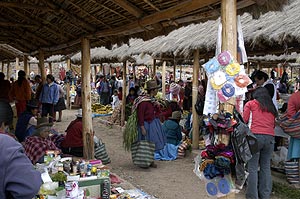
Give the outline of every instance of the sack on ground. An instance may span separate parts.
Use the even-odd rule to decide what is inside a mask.
[[[142,168],[146,168],[149,167],[154,160],[155,144],[151,142],[144,140],[140,140],[142,141],[134,142],[131,146],[131,150],[132,158],[134,165],[138,166]]]

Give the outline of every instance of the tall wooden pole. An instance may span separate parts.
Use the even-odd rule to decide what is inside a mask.
[[[2,68],[1,72],[5,73],[4,72],[4,61],[2,61]]]
[[[136,71],[135,64],[132,65],[133,69],[133,79],[135,83],[136,81]]]
[[[94,141],[93,137],[94,135],[92,123],[91,97],[90,75],[91,71],[90,62],[90,43],[88,39],[86,38],[81,39],[82,45],[82,51],[81,49],[82,57],[82,65],[81,69],[82,81],[82,118],[83,140],[83,152],[84,158],[88,160],[94,158]]]
[[[165,88],[166,80],[166,61],[163,62],[162,73],[162,99],[166,99],[166,86]]]
[[[122,97],[122,102],[121,117],[121,126],[124,126],[125,124],[125,117],[126,101],[126,89],[127,91],[126,75],[127,61],[124,61],[123,64],[123,73],[122,75],[124,76],[122,77],[123,79]]]
[[[277,77],[280,77],[281,76],[280,72],[281,68],[281,64],[278,64],[277,67]]]
[[[97,66],[95,64],[94,66],[94,82],[96,82],[97,70]]]
[[[10,80],[10,62],[8,60],[7,65],[7,75],[6,75],[8,80]]]
[[[67,108],[70,109],[71,109],[70,94],[70,86],[71,82],[67,81],[66,86],[66,90],[67,104]],[[71,61],[69,57],[67,60],[67,70],[68,72],[71,68]]]
[[[234,57],[235,58],[237,58],[237,0],[222,0],[221,3],[221,11],[222,31],[222,51],[228,50]]]
[[[226,50],[230,52],[235,59],[237,59],[237,0],[222,0],[221,3],[221,11],[222,31],[222,51]],[[221,198],[235,198],[235,194],[231,194],[231,195],[223,197]],[[232,104],[236,104],[236,100],[233,98],[231,98],[230,103]]]
[[[182,65],[180,65],[180,80],[182,80]]]
[[[24,55],[23,57],[24,69],[25,72],[27,77],[30,77],[30,74],[28,64],[28,56]]]
[[[196,104],[198,95],[198,89],[199,85],[198,81],[200,65],[199,62],[199,49],[198,49],[194,51],[194,60],[193,73],[192,98],[192,112],[193,116],[192,121],[192,127],[193,131],[192,136],[192,146],[194,149],[198,149],[199,147],[199,117],[197,113],[194,105]]]
[[[42,80],[44,83],[46,79],[46,75],[44,61],[44,52],[45,51],[41,50],[39,52],[39,67],[41,75]]]
[[[16,57],[15,68],[15,79],[18,79],[19,63],[19,59],[20,58]]]
[[[53,72],[52,63],[50,62],[48,63],[49,67],[49,71],[51,75],[52,74],[53,76]]]
[[[177,65],[175,58],[174,59],[174,65],[173,70],[174,82],[176,82],[176,63]]]
[[[153,59],[153,64],[152,77],[153,79],[156,75],[156,59]]]

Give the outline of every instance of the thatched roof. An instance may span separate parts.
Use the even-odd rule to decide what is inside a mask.
[[[191,22],[204,21],[217,18],[219,16],[220,0],[209,0],[205,1],[195,0],[184,0],[180,1],[176,0],[104,0],[45,0],[41,1],[31,0],[2,0],[0,3],[0,24],[1,28],[0,39],[2,43],[8,44],[24,52],[35,56],[40,49],[46,52],[46,57],[53,54],[68,54],[76,52],[81,49],[81,38],[86,37],[91,39],[91,47],[102,46],[110,47],[114,43],[128,42],[129,37],[137,37],[145,39],[150,39],[159,35],[163,35],[180,26]],[[279,9],[286,0],[256,0],[252,1],[244,0],[238,0],[238,8],[257,12]]]
[[[297,22],[300,21],[300,15],[297,14],[300,9],[300,1],[295,0],[291,0],[291,4],[284,7],[282,12],[270,12],[263,15],[258,19],[254,19],[251,15],[246,13],[241,16],[241,20],[246,47],[247,51],[250,55],[259,54],[263,55],[269,52],[270,53],[281,54],[289,52],[298,51],[300,52],[300,24]],[[173,31],[166,36],[160,36],[147,41],[133,49],[129,48],[130,54],[149,53],[155,57],[160,57],[160,55],[165,54],[172,56],[183,56],[188,57],[191,53],[192,50],[199,48],[201,54],[206,54],[210,51],[210,55],[213,55],[216,44],[218,26],[220,19],[212,20],[202,23],[189,25]]]
[[[291,62],[296,62],[296,60],[300,58],[300,54],[299,54],[295,52],[292,53],[287,55],[285,54],[279,56],[273,55],[258,56],[248,57],[248,60],[254,62],[266,61],[273,62],[286,62],[284,61]]]

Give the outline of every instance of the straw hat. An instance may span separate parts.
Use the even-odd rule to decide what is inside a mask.
[[[180,120],[181,118],[181,112],[179,111],[174,111],[173,113],[172,111],[172,115],[173,116],[169,117],[169,119]]]
[[[37,124],[36,129],[40,129],[38,128],[49,126],[49,127],[53,126],[53,123],[49,123],[49,118],[47,117],[41,117],[43,118],[38,118],[37,120]]]
[[[146,88],[144,89],[148,90],[160,88],[160,86],[158,86],[156,80],[150,80],[146,82]]]

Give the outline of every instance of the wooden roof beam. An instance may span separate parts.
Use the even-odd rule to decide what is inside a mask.
[[[130,13],[131,14],[135,16],[137,18],[141,18],[145,13],[140,9],[128,1],[126,0],[109,0],[111,1],[119,6]]]
[[[219,0],[208,0],[204,1],[194,0],[185,0],[185,1],[170,8],[147,16],[137,21],[109,30],[102,30],[95,33],[94,34],[86,35],[86,37],[94,39],[96,39],[99,37],[103,37],[115,35],[128,34],[128,32],[133,30],[137,32],[140,32],[144,30],[143,27],[157,23],[162,22],[160,21],[168,20],[171,18],[179,17],[180,15],[188,13],[215,3],[219,2]],[[80,43],[80,39],[77,39],[66,43],[51,47],[45,49],[45,50],[50,51],[55,51],[63,49],[77,44]]]
[[[15,23],[9,22],[1,22],[0,20],[0,28],[1,26],[4,27],[23,27],[32,28],[36,27],[36,25],[28,24],[17,23],[13,22]]]
[[[68,0],[65,0],[66,3],[70,4],[74,7],[79,10],[83,13],[99,23],[100,23],[110,29],[112,28],[112,27],[105,23],[101,20],[97,18],[91,14],[86,11],[76,4]]]
[[[127,17],[123,15],[108,7],[104,5],[102,4],[104,3],[97,1],[99,0],[91,0],[96,3],[98,3],[96,4],[102,7],[107,10],[108,10],[113,13],[131,22],[134,21],[132,20]]]
[[[159,12],[161,10],[158,8],[148,0],[142,0],[154,9]]]
[[[134,29],[136,32],[140,32],[144,30],[143,27],[145,27],[162,21],[171,19],[198,9],[219,2],[219,0],[208,0],[204,1],[194,0],[187,0],[170,8],[147,16],[139,20],[123,26],[121,26],[112,30],[105,30],[99,31],[92,35],[90,36],[104,36],[122,34],[128,34],[128,32],[132,32]]]
[[[71,34],[64,31],[55,25],[54,25],[48,21],[41,18],[37,18],[33,19],[29,17],[29,16],[18,11],[14,9],[10,8],[7,8],[11,11],[17,15],[21,17],[30,23],[34,24],[38,26],[40,26],[46,29],[53,34],[58,36],[58,37],[63,39],[66,40],[70,40],[64,35],[66,35],[71,38],[75,38],[75,36]]]
[[[44,45],[51,46],[49,45],[53,45],[53,43],[50,43],[44,39],[36,35],[31,31],[30,31],[27,29],[22,29],[20,30],[14,31],[14,34],[18,35],[18,37],[25,39],[23,38],[27,38],[30,42],[31,41],[31,43],[38,42]],[[3,28],[0,30],[8,34],[11,34],[11,30],[9,29],[5,29]],[[32,41],[30,40],[34,39],[34,41]],[[29,39],[30,38],[32,39]]]
[[[95,32],[96,30],[96,28],[82,19],[74,15],[73,15],[59,6],[49,1],[46,1],[47,5],[52,9],[54,14],[61,14],[68,17],[68,18],[72,20],[71,22],[75,25],[77,26],[79,25],[84,28],[91,32]]]
[[[50,11],[51,9],[46,6],[42,6],[33,4],[28,4],[17,2],[4,2],[0,1],[0,7],[10,8],[14,8],[29,9],[39,10],[46,11]]]

